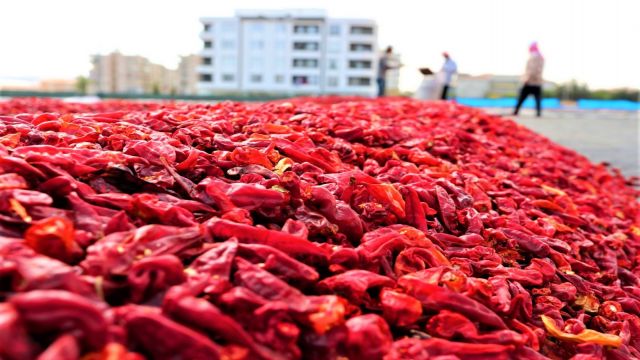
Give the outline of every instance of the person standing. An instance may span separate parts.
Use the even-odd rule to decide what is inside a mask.
[[[380,97],[385,96],[386,92],[386,75],[388,70],[398,67],[391,64],[392,60],[393,49],[392,46],[388,46],[383,54],[379,57],[377,79],[378,91],[377,96]]]
[[[456,61],[452,60],[448,52],[443,52],[443,56],[445,61],[441,70],[441,75],[442,88],[441,99],[446,100],[454,75],[457,73],[457,66]]]
[[[544,65],[544,59],[540,51],[536,42],[533,42],[529,48],[530,55],[526,65],[525,73],[523,76],[523,85],[520,91],[519,96],[513,115],[518,115],[520,108],[525,100],[530,94],[534,96],[535,100],[537,118],[541,116],[541,101],[543,80],[542,76]]]

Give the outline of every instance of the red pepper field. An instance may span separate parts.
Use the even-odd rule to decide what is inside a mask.
[[[0,360],[41,359],[126,360],[143,359],[440,359],[640,359],[640,211],[632,181],[509,120],[448,102],[428,103],[399,98],[371,99],[325,97],[293,99],[261,104],[224,103],[210,104],[108,101],[91,104],[71,104],[56,100],[18,99],[0,102]]]

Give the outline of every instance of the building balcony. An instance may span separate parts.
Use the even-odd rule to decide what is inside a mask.
[[[358,68],[347,68],[342,71],[346,74],[354,76],[369,76],[369,75],[377,73],[377,68],[364,69]]]
[[[204,32],[206,31],[201,31],[199,34],[199,38],[202,40],[213,40],[214,36],[214,33],[210,31]]]
[[[199,53],[200,56],[203,57],[212,56],[216,53],[215,52],[214,48],[202,48]]]
[[[213,73],[214,71],[214,65],[198,65],[196,68],[196,72],[199,73]]]
[[[290,50],[291,58],[296,58],[319,59],[321,56],[321,51],[319,50]]]
[[[351,34],[349,33],[345,35],[347,37],[349,41],[354,41],[371,42],[375,42],[376,38],[375,32],[374,34]]]
[[[307,41],[317,41],[321,40],[323,36],[322,33],[298,33],[290,32],[289,35],[292,40]]]

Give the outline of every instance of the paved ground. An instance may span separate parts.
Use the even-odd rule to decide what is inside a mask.
[[[586,156],[594,162],[606,162],[622,170],[623,174],[627,176],[640,176],[640,116],[637,112],[623,111],[545,110],[541,118],[536,118],[531,109],[524,109],[518,117],[511,117],[509,109],[485,109],[491,113],[505,115],[562,145],[573,149]]]

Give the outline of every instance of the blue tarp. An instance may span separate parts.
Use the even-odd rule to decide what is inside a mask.
[[[478,98],[456,98],[456,101],[461,104],[473,107],[484,107],[489,108],[493,107],[498,108],[513,108],[516,104],[516,98],[500,98],[496,99]],[[559,99],[551,98],[546,98],[542,100],[542,107],[548,109],[555,109],[562,108]],[[534,108],[535,106],[534,99],[531,97],[524,101],[523,108]]]
[[[577,101],[575,106],[569,108],[584,110],[617,110],[640,111],[640,103],[626,100],[600,100],[582,99]],[[510,98],[488,99],[486,98],[457,98],[456,101],[461,104],[473,107],[494,108],[513,108],[516,103],[516,98]],[[561,104],[559,99],[553,98],[545,98],[542,102],[542,107],[548,109],[557,109],[566,108]],[[534,99],[530,97],[523,104],[523,108],[534,108]]]
[[[622,110],[636,111],[640,111],[640,103],[626,100],[600,100],[582,99],[577,101],[578,108],[583,109],[590,109],[588,110],[597,109]]]

